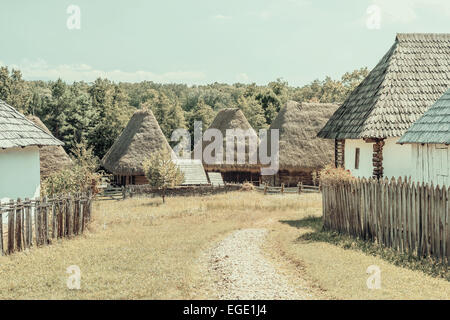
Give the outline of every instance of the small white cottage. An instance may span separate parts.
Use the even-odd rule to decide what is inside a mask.
[[[431,105],[450,88],[450,34],[398,34],[393,45],[376,66],[333,115],[319,133],[320,138],[335,139],[335,165],[350,170],[354,176],[370,178],[413,176],[415,156],[410,144],[401,145],[397,143],[400,138],[413,123],[422,116]]]
[[[450,177],[449,173],[450,165],[450,89],[436,102],[430,108],[419,120],[412,125],[398,143],[403,144],[410,144],[412,147],[413,154],[414,180],[432,183],[440,186],[444,185],[450,187]]]
[[[38,197],[40,193],[40,166],[39,147],[44,146],[52,146],[63,145],[63,143],[44,131],[17,111],[11,106],[0,100],[0,201],[4,202],[12,199],[23,198],[21,199]]]

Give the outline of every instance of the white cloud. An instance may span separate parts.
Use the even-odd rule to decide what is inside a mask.
[[[54,80],[60,78],[66,81],[93,81],[100,77],[109,79],[118,82],[138,82],[146,80],[162,83],[179,82],[195,83],[206,79],[205,73],[197,71],[176,71],[161,73],[157,73],[140,70],[132,72],[124,71],[117,69],[108,71],[96,69],[89,65],[85,64],[66,64],[54,66],[49,65],[46,61],[40,59],[35,61],[25,60],[17,65],[10,65],[10,67],[20,69],[25,79],[29,79]]]
[[[374,0],[373,4],[380,7],[383,18],[389,22],[394,23],[409,23],[414,21],[418,18],[418,13],[420,10],[425,8],[450,16],[450,1],[446,0],[394,0],[396,1],[388,0]]]
[[[245,83],[249,82],[249,76],[245,73],[240,73],[236,75],[236,79],[238,82]]]

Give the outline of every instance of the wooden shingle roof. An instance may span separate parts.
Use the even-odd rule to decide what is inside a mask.
[[[404,136],[400,139],[398,143],[419,143],[442,144],[450,144],[450,89],[444,95],[429,108],[421,118],[410,127]]]
[[[184,180],[182,185],[204,185],[209,184],[204,168],[201,161],[202,160],[180,159],[173,160],[180,170],[184,175]]]
[[[317,136],[324,138],[339,139],[382,138],[402,136],[411,125],[445,92],[450,88],[450,34],[398,34],[394,44],[377,65],[354,91],[350,95],[344,103],[334,114]]]
[[[12,107],[0,99],[0,148],[4,149],[17,147],[38,146],[58,146],[63,145],[63,143],[48,133],[43,130]]]

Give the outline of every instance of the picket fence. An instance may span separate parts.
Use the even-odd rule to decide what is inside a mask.
[[[449,202],[450,190],[445,187],[436,186],[399,179],[389,179],[376,180],[363,178],[348,182],[340,182],[339,184],[322,186],[323,198],[323,212],[324,228],[352,235],[360,238],[377,242],[383,246],[393,248],[404,253],[408,253],[422,257],[433,257],[448,264],[450,257]]]
[[[0,203],[0,255],[7,255],[30,248],[33,246],[42,246],[51,244],[53,239],[64,238],[69,238],[83,233],[87,224],[91,220],[92,202],[93,198],[91,194],[78,194],[58,197],[50,199],[46,198],[33,200],[26,199],[23,201],[20,199],[12,200],[8,203]]]

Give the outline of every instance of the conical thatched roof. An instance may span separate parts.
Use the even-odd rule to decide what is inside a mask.
[[[169,145],[156,119],[151,110],[140,110],[135,112],[126,127],[102,160],[102,164],[104,168],[115,174],[128,175],[144,175],[143,161],[150,157],[154,152],[158,152],[164,148],[171,150]]]
[[[317,138],[317,134],[337,109],[338,105],[333,104],[315,103],[298,103],[294,101],[289,101],[279,112],[277,116],[271,125],[269,129],[279,129],[279,169],[292,171],[306,169],[317,169],[333,162],[334,156],[334,142],[326,139]],[[270,151],[270,131],[268,134],[268,147]]]
[[[40,148],[40,164],[41,178],[45,178],[54,172],[62,169],[71,163],[71,160],[61,145],[56,145],[54,146],[44,146]],[[48,134],[51,135],[50,131],[38,117],[29,115],[31,116],[27,116],[28,120],[30,120],[36,125]]]
[[[235,140],[235,164],[226,164],[226,131],[229,129],[235,129],[250,130],[250,134],[258,143],[258,137],[256,133],[249,123],[242,111],[237,108],[226,108],[219,111],[208,129],[217,129],[223,134],[223,164],[211,165],[204,162],[205,169],[209,170],[214,169],[226,171],[227,170],[244,170],[244,171],[252,169],[257,170],[259,165],[249,163],[249,139],[245,138],[245,164],[237,164],[237,155],[236,157],[237,144]],[[203,151],[211,142],[209,141],[203,141]],[[197,144],[196,148],[198,148]]]

